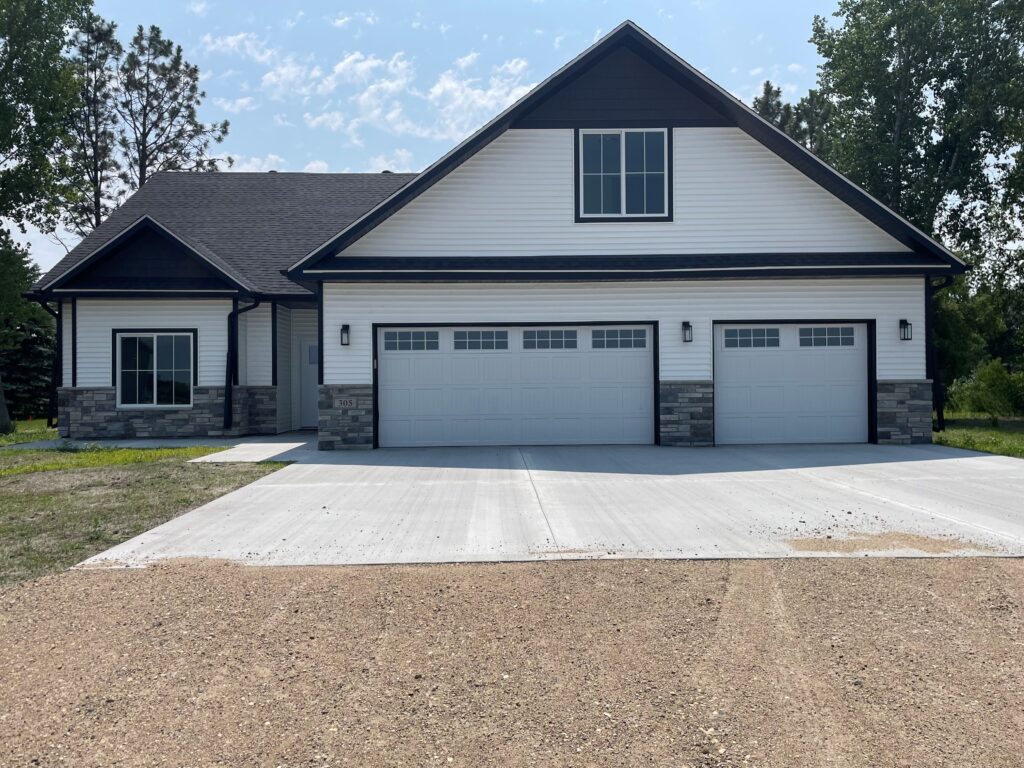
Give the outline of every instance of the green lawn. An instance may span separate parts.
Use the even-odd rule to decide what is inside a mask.
[[[8,434],[0,435],[0,446],[54,439],[57,437],[57,430],[53,428],[47,428],[45,419],[35,419],[31,420],[15,421],[15,431]]]
[[[0,450],[0,586],[62,570],[114,545],[255,480],[285,465],[277,461],[255,464],[188,464],[188,460],[221,449],[196,447],[166,449]]]
[[[959,448],[986,452],[1024,459],[1024,423],[1018,420],[1003,420],[998,427],[973,423],[966,420],[947,420],[947,430],[933,433],[933,441],[938,444]]]

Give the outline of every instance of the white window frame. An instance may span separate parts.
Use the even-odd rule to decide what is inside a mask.
[[[579,328],[559,326],[535,326],[521,329],[519,350],[528,354],[556,352],[561,353],[575,353],[580,351],[582,335]],[[527,348],[526,343],[526,332],[551,332],[554,331],[562,332],[563,336],[561,340],[563,347],[550,347],[550,335],[547,340],[549,344],[547,348],[537,347]],[[566,331],[575,334],[575,346],[569,347],[564,346],[565,336]],[[539,339],[534,339],[534,343],[538,343]]]
[[[668,128],[651,127],[647,128],[603,129],[579,129],[579,142],[577,164],[577,182],[579,186],[579,194],[577,215],[582,220],[607,219],[667,219],[671,216],[669,191],[670,177],[670,157]],[[626,213],[626,200],[625,135],[632,132],[646,133],[651,132],[663,133],[664,139],[664,177],[663,198],[666,209],[660,213]],[[599,135],[620,134],[620,213],[584,213],[584,182],[583,135]]]
[[[451,351],[458,354],[469,353],[475,354],[478,353],[507,353],[512,350],[513,340],[513,335],[511,329],[503,327],[457,327],[452,329],[451,340]],[[476,332],[484,333],[489,332],[496,333],[506,333],[505,341],[506,347],[486,349],[482,347],[478,349],[469,348],[465,349],[458,349],[456,346],[456,335],[461,332],[469,333]]]
[[[170,330],[166,331],[156,330],[148,331],[119,331],[115,333],[116,363],[116,408],[121,409],[144,410],[175,410],[192,409],[194,402],[194,393],[197,372],[196,370],[198,337],[194,330]],[[189,402],[180,404],[160,404],[156,403],[157,393],[157,338],[162,336],[171,337],[183,336],[189,338]],[[148,337],[153,339],[153,403],[122,403],[122,350],[121,339],[126,338]]]

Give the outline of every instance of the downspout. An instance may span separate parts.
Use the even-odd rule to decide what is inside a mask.
[[[49,412],[47,416],[47,427],[55,427],[57,412],[57,389],[62,380],[63,336],[63,324],[60,312],[51,308],[46,300],[32,295],[31,300],[39,304],[55,321],[56,348],[51,373],[51,382],[49,402]],[[58,309],[62,304],[58,302]]]
[[[934,339],[934,326],[936,314],[935,305],[935,296],[937,292],[949,287],[953,282],[953,276],[946,276],[938,283],[933,283],[930,277],[926,277],[926,344],[927,348],[926,365],[926,372],[932,383],[933,406],[936,413],[936,431],[941,432],[945,430],[944,402],[944,386],[941,380],[938,351]]]
[[[253,297],[253,303],[243,308],[237,307],[237,301],[228,316],[228,351],[226,368],[223,425],[225,429],[230,429],[233,424],[233,386],[237,379],[238,357],[238,316],[256,308],[261,305],[261,299]]]

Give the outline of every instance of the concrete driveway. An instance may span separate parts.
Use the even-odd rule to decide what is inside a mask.
[[[498,561],[582,558],[711,558],[866,555],[1024,554],[1024,461],[934,446],[904,447],[859,445],[851,446],[791,446],[684,449],[649,447],[549,447],[446,449],[392,449],[361,453],[296,451],[296,463],[90,559],[85,565],[140,565],[160,558],[209,557],[272,565]]]

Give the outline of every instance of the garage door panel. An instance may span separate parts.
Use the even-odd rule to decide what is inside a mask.
[[[549,329],[531,326],[531,349],[524,348],[524,330],[507,328],[508,349],[454,350],[454,328],[436,327],[439,348],[397,351],[378,344],[379,443],[384,446],[449,445],[631,443],[650,444],[653,440],[653,356],[649,346],[653,335],[649,327],[646,333],[648,348],[592,349],[590,327],[553,326]],[[576,346],[565,349],[541,347],[563,343],[575,329]]]
[[[715,326],[715,441],[720,444],[768,443],[861,442],[867,441],[867,327],[863,324],[775,324]],[[777,344],[754,347],[749,340],[759,331],[753,329],[776,329]],[[830,339],[823,344],[801,344],[801,328],[807,329],[803,335],[825,333]],[[853,344],[839,342],[839,335],[851,336]],[[739,345],[744,333],[748,336],[747,347]],[[727,340],[726,330],[733,330],[731,342]]]

